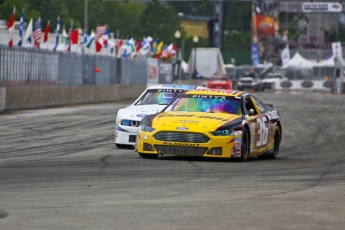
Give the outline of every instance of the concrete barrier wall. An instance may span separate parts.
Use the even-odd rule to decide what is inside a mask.
[[[90,86],[16,86],[8,87],[4,90],[0,88],[0,110],[12,110],[31,109],[56,106],[91,103],[114,102],[120,100],[137,98],[146,88],[146,84],[144,85],[112,85]],[[5,91],[5,98],[2,100],[6,102],[2,108],[1,106],[1,93]]]

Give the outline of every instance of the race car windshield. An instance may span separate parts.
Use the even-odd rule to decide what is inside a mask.
[[[164,111],[173,111],[196,112],[201,112],[220,113],[224,113],[240,115],[242,114],[240,100],[233,97],[224,96],[204,95],[194,95],[188,94],[190,95],[184,95],[176,99],[172,104],[167,107]]]
[[[154,90],[148,90],[139,100],[135,105],[142,105],[157,104],[166,105],[170,103],[175,97],[181,93],[183,93],[187,90],[171,90],[173,91],[166,90],[156,89]]]

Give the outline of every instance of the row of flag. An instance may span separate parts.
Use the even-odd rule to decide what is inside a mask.
[[[85,31],[82,40],[78,43],[79,28],[73,28],[73,19],[67,34],[64,27],[61,32],[60,19],[58,16],[57,21],[55,44],[52,50],[55,51],[67,51],[71,52],[72,45],[77,45],[89,50],[94,43],[96,52],[101,52],[102,48],[107,48],[110,54],[125,58],[128,57],[150,56],[155,58],[164,59],[171,59],[176,53],[176,48],[175,44],[165,45],[163,41],[155,40],[151,37],[145,37],[136,41],[133,38],[129,39],[110,39],[110,32],[107,25],[96,26],[96,32],[92,31],[90,35]],[[39,48],[42,40],[42,35],[41,20],[39,17],[33,25],[33,19],[31,18],[24,35],[24,28],[25,12],[23,8],[19,26],[19,40],[17,46],[27,45]],[[13,12],[7,26],[11,36],[8,44],[11,48],[13,45],[13,37],[15,17],[15,6]],[[50,29],[50,21],[48,21],[43,36],[43,43],[48,43],[48,36]]]

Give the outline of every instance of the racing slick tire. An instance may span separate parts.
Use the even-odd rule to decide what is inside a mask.
[[[122,149],[131,149],[135,147],[131,145],[118,144],[115,144],[117,148]]]
[[[152,154],[138,153],[141,157],[146,158],[148,158],[153,159],[158,157],[158,154]]]
[[[278,155],[279,151],[281,138],[281,134],[279,126],[277,126],[277,129],[275,133],[274,142],[274,148],[272,152],[265,155],[266,158],[271,159],[276,159]]]
[[[241,150],[241,154],[240,161],[245,162],[249,154],[249,145],[250,141],[249,140],[249,136],[248,131],[246,127],[243,127],[242,132]]]

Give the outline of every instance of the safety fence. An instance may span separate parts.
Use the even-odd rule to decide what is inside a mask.
[[[336,67],[326,66],[322,66],[324,67],[302,68],[290,68],[274,67],[269,71],[272,72],[278,72],[284,74],[288,79],[293,80],[302,80],[306,79],[315,80],[322,80],[326,78],[324,77],[328,77],[332,78],[334,76]],[[234,80],[238,80],[243,74],[250,71],[255,71],[253,72],[258,73],[269,67],[260,67],[254,68],[251,66],[237,66],[233,67],[226,67],[226,71],[228,76],[232,79]]]
[[[55,52],[35,49],[33,48],[10,47],[0,45],[0,86],[37,85],[99,85],[120,84],[124,85],[133,84],[146,84],[147,78],[147,63],[146,59],[118,59],[113,56],[108,56],[85,54]]]

